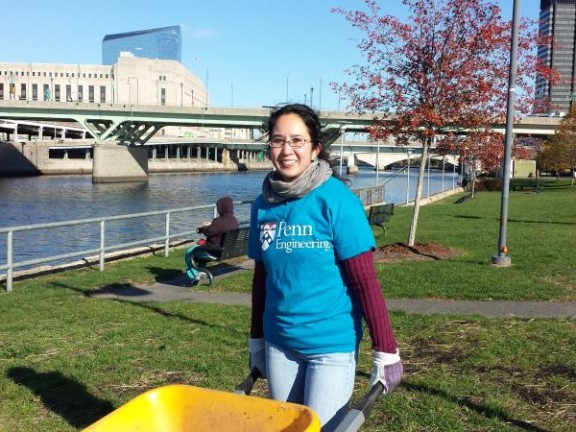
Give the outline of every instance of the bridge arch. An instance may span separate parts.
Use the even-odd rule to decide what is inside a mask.
[[[370,153],[350,153],[347,157],[349,166],[354,165],[359,165],[360,162],[376,167],[378,164],[378,168],[383,170],[388,166],[402,161],[419,159],[422,153],[420,148],[420,152],[406,152],[402,153],[394,152],[389,152],[383,151],[378,154]],[[443,161],[448,164],[458,166],[460,159],[458,155],[442,155],[435,153],[431,153],[430,158],[441,161]]]

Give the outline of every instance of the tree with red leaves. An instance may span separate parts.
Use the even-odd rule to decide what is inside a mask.
[[[364,0],[368,11],[348,11],[340,8],[334,10],[363,32],[364,37],[357,46],[367,59],[365,64],[353,66],[347,73],[356,80],[350,83],[333,83],[333,88],[349,97],[351,110],[362,113],[371,112],[375,114],[374,123],[370,130],[371,139],[378,140],[394,136],[398,145],[421,145],[423,149],[408,245],[414,245],[426,163],[433,144],[446,140],[445,148],[454,145],[460,155],[473,154],[486,165],[494,165],[503,151],[503,139],[492,131],[491,125],[505,122],[512,23],[503,19],[498,5],[482,0],[401,0],[410,13],[406,24],[394,16],[381,14],[376,0]],[[523,19],[518,45],[517,91],[516,102],[518,112],[528,112],[534,103],[532,79],[536,72],[548,78],[553,79],[553,72],[539,61],[533,53],[538,35],[532,29],[535,25]]]
[[[496,173],[502,167],[502,159],[504,155],[504,137],[501,133],[487,128],[478,130],[470,131],[465,135],[457,136],[450,133],[439,139],[436,147],[435,152],[442,155],[453,155],[457,154],[461,160],[474,159],[484,172]],[[529,159],[530,153],[519,139],[515,139],[513,145],[513,158],[520,159]]]

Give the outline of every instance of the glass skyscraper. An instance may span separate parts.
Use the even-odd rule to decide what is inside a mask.
[[[121,52],[129,52],[138,57],[166,60],[176,60],[181,62],[181,58],[182,46],[180,25],[160,28],[152,29],[123,33],[106,35],[102,42],[102,64],[107,65],[112,65],[116,63]]]
[[[538,57],[546,65],[555,69],[560,75],[559,82],[551,84],[541,76],[536,77],[535,95],[537,100],[550,102],[550,108],[545,111],[568,111],[572,102],[576,100],[575,93],[575,87],[576,57],[575,52],[576,30],[576,0],[540,0],[540,33],[554,40],[545,46],[540,46],[538,50]]]

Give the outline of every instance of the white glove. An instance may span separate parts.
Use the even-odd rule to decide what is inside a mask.
[[[383,393],[388,394],[392,392],[396,386],[400,384],[403,372],[403,367],[398,349],[395,354],[375,351],[373,353],[372,371],[371,372],[370,383],[371,387],[379,381],[383,384],[384,388]]]
[[[266,379],[266,372],[265,347],[263,338],[249,338],[249,364],[250,370],[257,368],[260,372],[262,377]]]

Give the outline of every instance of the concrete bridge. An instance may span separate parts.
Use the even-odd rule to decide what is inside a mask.
[[[133,145],[143,144],[151,139],[164,126],[185,126],[231,128],[246,128],[259,129],[270,114],[270,108],[216,108],[128,105],[116,104],[47,102],[38,101],[0,101],[0,119],[22,119],[32,121],[75,121],[86,127],[98,142],[111,141],[115,143]],[[371,124],[374,116],[370,114],[358,115],[335,111],[324,111],[320,113],[324,129],[328,137],[326,144],[332,143],[340,134],[342,127],[347,131],[362,132]]]
[[[217,108],[154,106],[68,102],[59,102],[0,100],[0,119],[26,120],[35,121],[76,121],[85,127],[99,142],[112,141],[116,143],[137,145],[147,142],[164,126],[185,126],[259,129],[270,113],[270,108]],[[350,132],[362,132],[373,123],[374,114],[359,115],[340,111],[321,111],[320,116],[327,136],[326,145],[332,144],[340,135],[343,130]],[[554,134],[558,127],[561,118],[556,116],[526,116],[515,124],[513,130],[516,135],[548,136]],[[504,133],[505,124],[494,124],[492,129]]]
[[[84,126],[94,138],[92,170],[94,182],[146,180],[148,170],[148,151],[145,147],[161,128],[167,126],[192,126],[206,128],[234,128],[253,129],[251,141],[228,140],[197,145],[210,153],[226,167],[230,165],[246,166],[246,161],[260,156],[267,146],[256,138],[263,123],[271,113],[269,108],[256,109],[146,106],[104,104],[19,101],[0,101],[0,117],[14,123],[11,129],[0,126],[0,130],[15,136],[22,132],[27,133],[30,137],[34,134],[42,136],[42,126],[35,133],[30,126],[30,122],[63,122],[74,121]],[[373,115],[354,115],[343,112],[322,112],[321,117],[325,139],[324,143],[327,147],[344,132],[365,132],[373,119]],[[41,150],[39,145],[36,149],[28,147],[28,151]],[[172,143],[174,147],[182,146],[182,143]],[[36,160],[46,159],[35,155]]]
[[[15,126],[0,123],[0,131],[17,135],[25,128],[28,134],[42,134],[41,129],[35,132],[30,122],[77,122],[84,126],[94,138],[95,143],[88,144],[93,148],[92,174],[95,182],[147,180],[149,152],[145,147],[161,128],[167,126],[185,126],[254,129],[254,137],[270,113],[270,108],[221,108],[145,106],[110,104],[66,102],[22,101],[0,101],[0,119],[11,120]],[[352,171],[359,161],[382,167],[398,161],[417,157],[422,151],[416,146],[410,149],[395,146],[391,143],[349,142],[340,137],[346,132],[363,132],[372,124],[373,114],[359,115],[336,111],[322,111],[320,114],[327,148],[332,146],[332,154],[347,160],[348,172]],[[244,163],[240,161],[263,153],[267,145],[256,139],[243,142],[230,140],[211,143],[215,160],[219,159],[224,165]],[[559,126],[559,117],[524,117],[514,127],[515,134],[545,136],[553,134]],[[506,125],[494,125],[495,130],[504,132]],[[448,163],[456,163],[456,157],[447,157]]]

